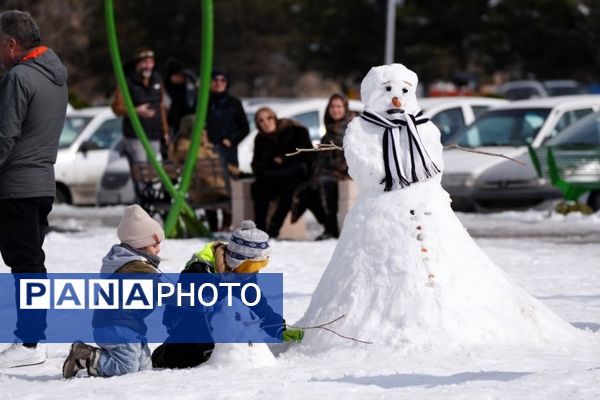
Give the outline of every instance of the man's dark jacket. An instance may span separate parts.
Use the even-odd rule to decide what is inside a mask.
[[[67,71],[56,54],[50,49],[40,47],[15,63],[5,74],[0,82],[0,199],[30,198],[37,197],[53,197],[55,193],[54,165],[57,155],[59,139],[63,128],[68,98],[66,81]]]

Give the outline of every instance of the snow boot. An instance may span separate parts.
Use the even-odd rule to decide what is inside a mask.
[[[83,369],[87,369],[88,375],[91,376],[99,376],[97,365],[101,349],[96,347],[91,346],[79,341],[73,343],[69,354],[63,365],[62,371],[64,379],[68,379],[76,376],[79,371]]]
[[[33,347],[29,347],[25,346],[21,343],[13,343],[13,344],[0,353],[0,368],[10,368],[34,365],[40,364],[46,362],[46,345],[39,343]]]

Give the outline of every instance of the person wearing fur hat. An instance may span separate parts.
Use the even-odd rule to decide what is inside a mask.
[[[73,342],[70,352],[63,365],[63,378],[73,378],[81,369],[87,369],[88,375],[105,377],[122,375],[151,368],[151,354],[145,338],[147,327],[143,319],[154,310],[95,310],[92,322],[94,338],[100,347],[91,346],[81,342]],[[102,261],[101,274],[143,273],[158,274],[160,244],[164,239],[164,233],[160,224],[149,216],[139,205],[132,205],[125,208],[117,233],[120,243],[113,245]]]
[[[209,243],[192,255],[181,274],[192,273],[224,274],[231,273],[254,274],[267,266],[271,252],[268,241],[269,237],[265,232],[257,228],[253,221],[247,220],[242,222],[241,226],[232,233],[230,241],[226,243],[217,241]],[[166,341],[152,353],[152,363],[155,368],[185,368],[194,367],[208,361],[214,348],[214,343],[181,343],[181,338],[190,338],[190,331],[198,331],[198,336],[210,331],[210,322],[199,308],[187,308],[175,307],[167,305],[163,319],[169,335]],[[261,321],[260,328],[269,335],[273,337],[278,337],[287,342],[301,342],[304,332],[299,329],[287,329],[283,317],[275,312],[263,297],[258,304],[251,309]]]

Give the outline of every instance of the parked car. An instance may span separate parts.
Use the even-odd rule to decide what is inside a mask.
[[[548,80],[543,82],[546,91],[550,97],[555,96],[575,95],[584,94],[590,92],[578,82],[574,80]]]
[[[536,80],[520,80],[516,81],[510,81],[501,85],[498,89],[499,94],[509,100],[520,100],[532,98],[560,96],[584,94],[586,91],[577,81],[571,80],[549,80],[541,82]]]
[[[504,158],[472,153],[456,149],[444,150],[445,171],[442,180],[442,184],[452,197],[454,209],[477,209],[481,210],[532,207],[551,199],[559,198],[561,194],[544,179],[538,177],[530,161],[527,146],[538,147],[581,118],[600,109],[600,95],[585,95],[583,96],[568,96],[525,100],[508,103],[488,111],[480,116],[474,123],[460,131],[450,138],[450,143],[456,143],[460,146],[488,152],[498,153],[516,159],[526,165],[520,165]]]
[[[59,141],[59,148],[55,168],[56,190],[56,202],[83,205],[96,204],[96,186],[106,166],[110,147],[122,137],[121,120],[107,107],[68,111]]]
[[[425,116],[431,119],[440,131],[442,144],[446,144],[453,134],[471,123],[482,113],[491,108],[507,103],[508,101],[504,99],[500,99],[484,97],[459,96],[457,97],[440,97],[422,98],[418,100],[419,104]]]
[[[544,87],[541,82],[533,80],[520,80],[518,81],[510,81],[503,84],[498,87],[498,94],[509,100],[521,100],[530,98],[545,97],[549,97]]]
[[[100,206],[122,204],[131,204],[135,202],[136,198],[134,189],[128,160],[123,154],[123,150],[124,144],[122,138],[112,146],[109,152],[108,159],[106,167],[97,183],[96,194],[96,205]]]

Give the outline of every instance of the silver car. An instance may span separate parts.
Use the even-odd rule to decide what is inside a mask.
[[[471,125],[456,134],[452,141],[463,147],[500,154],[519,160],[526,165],[520,165],[504,158],[472,153],[456,149],[444,150],[445,171],[441,183],[451,196],[454,209],[474,209],[479,210],[525,208],[537,206],[548,200],[560,197],[560,193],[544,179],[538,177],[529,157],[527,145],[536,148],[579,119],[600,109],[600,95],[582,95],[523,100],[502,105],[483,114]]]

